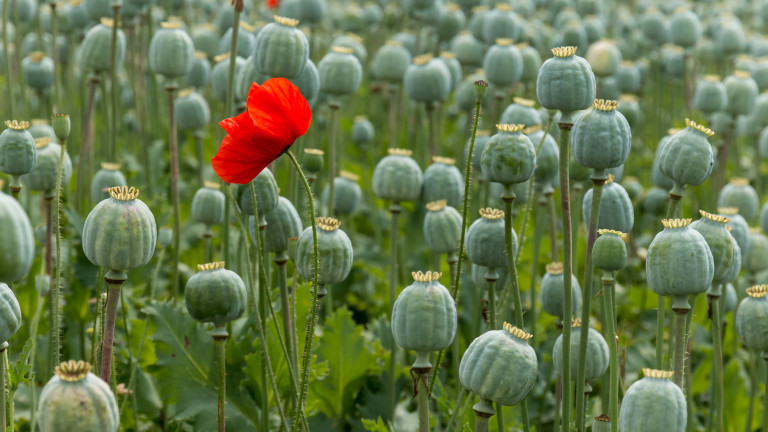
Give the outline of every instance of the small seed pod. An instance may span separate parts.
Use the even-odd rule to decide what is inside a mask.
[[[452,3],[448,3],[445,10],[440,17],[435,29],[439,41],[443,42],[448,41],[458,34],[466,26],[466,17],[460,6]]]
[[[496,412],[491,408],[490,401],[507,406],[516,405],[526,398],[532,390],[536,379],[538,366],[536,354],[527,341],[533,336],[505,322],[502,330],[493,330],[486,332],[475,339],[463,354],[459,368],[459,378],[463,387],[479,396],[482,401],[473,407],[477,411],[492,414]]]
[[[483,69],[485,70],[488,81],[495,86],[502,87],[510,86],[520,81],[522,76],[523,68],[522,57],[519,49],[513,43],[513,39],[504,38],[494,40],[496,41],[486,53],[483,62]]]
[[[668,192],[674,185],[674,181],[667,175],[661,172],[660,166],[661,162],[661,156],[664,150],[664,148],[671,138],[681,130],[678,129],[669,129],[668,134],[660,140],[657,146],[651,168],[651,179],[656,186]]]
[[[105,162],[101,164],[101,169],[97,171],[92,180],[90,187],[90,195],[92,203],[97,203],[110,197],[108,190],[109,188],[117,186],[127,186],[127,180],[120,170],[120,165],[118,164]]]
[[[694,46],[700,38],[702,33],[701,22],[695,12],[688,10],[680,10],[673,14],[669,21],[670,37],[671,43],[678,45],[684,48],[689,48]]]
[[[756,274],[764,270],[768,269],[768,237],[758,229],[750,229],[748,243],[748,247],[743,255],[742,265],[744,270],[752,274]]]
[[[267,224],[264,234],[264,248],[265,252],[272,252],[277,254],[286,252],[288,249],[289,238],[298,237],[302,231],[302,222],[300,217],[293,204],[287,198],[279,197],[278,205],[270,212],[265,215],[265,219]],[[253,217],[249,217],[249,228],[252,240],[256,235],[256,228]]]
[[[596,99],[591,109],[581,114],[573,125],[570,142],[574,159],[581,165],[595,170],[595,175],[600,175],[608,168],[614,168],[624,164],[629,154],[632,141],[632,134],[628,123],[624,116],[616,110],[619,102],[607,100]]]
[[[711,284],[714,276],[714,263],[712,254],[704,237],[697,231],[690,227],[691,219],[662,219],[664,229],[655,236],[648,249],[646,261],[646,271],[648,283],[652,290],[659,295],[673,297],[672,310],[690,310],[687,296],[705,292]]]
[[[320,76],[317,68],[312,60],[308,59],[306,64],[303,70],[298,77],[290,80],[296,86],[307,101],[311,109],[314,106],[319,97],[320,88]]]
[[[55,136],[58,140],[62,141],[66,140],[69,136],[71,127],[71,122],[69,114],[58,113],[51,116],[51,127],[53,130]]]
[[[273,174],[268,168],[260,172],[252,181],[255,189],[255,193],[257,201],[257,208],[259,216],[259,225],[261,226],[264,222],[264,215],[270,212],[277,206],[279,193],[276,181]],[[253,200],[250,183],[244,184],[233,184],[234,191],[233,191],[242,212],[248,215],[254,215]]]
[[[22,321],[22,317],[19,304],[12,290],[4,283],[0,282],[0,341],[7,342],[16,333],[20,326]]]
[[[54,432],[68,430],[75,430],[83,432],[116,432],[119,428],[119,410],[114,396],[108,384],[95,375],[91,373],[91,365],[82,361],[69,360],[56,367],[55,374],[44,387],[40,395],[37,413],[37,423],[41,432]]]
[[[54,143],[58,138],[55,132],[47,119],[32,119],[29,126],[28,131],[35,139],[40,138],[44,138],[49,137]]]
[[[53,196],[58,172],[58,166],[61,155],[61,146],[53,142],[48,138],[40,138],[35,140],[37,156],[37,161],[31,172],[22,176],[24,183],[32,190],[45,192],[49,196]],[[62,185],[66,185],[71,177],[72,171],[72,164],[69,155],[65,151],[62,169]]]
[[[517,16],[512,10],[510,5],[503,3],[498,3],[495,7],[486,14],[482,22],[482,31],[483,39],[486,43],[491,44],[498,39],[505,38],[513,40],[519,39],[522,27]]]
[[[587,382],[584,392],[591,392],[591,387],[588,382],[593,381],[599,378],[604,374],[608,367],[609,359],[609,348],[604,338],[601,333],[589,327],[587,339],[586,373],[585,378]],[[571,358],[570,367],[571,377],[575,378],[577,375],[580,351],[581,326],[581,320],[577,318],[571,322],[570,352]],[[561,333],[556,340],[553,349],[553,362],[556,370],[560,373],[563,369],[562,359],[563,351],[563,336]]]
[[[339,36],[334,39],[331,44],[331,47],[339,47],[351,49],[353,54],[358,60],[361,65],[366,63],[367,59],[367,51],[362,38],[354,33],[347,33]]]
[[[409,98],[414,101],[428,103],[444,100],[450,92],[452,83],[452,76],[446,65],[442,62],[433,58],[428,54],[414,57],[413,64],[408,67],[403,78],[404,89]]]
[[[254,27],[247,23],[240,20],[238,29],[237,48],[237,56],[245,58],[249,57],[254,51],[254,46],[255,36],[253,32],[254,31]],[[231,26],[222,36],[219,42],[218,47],[217,54],[229,53],[232,46],[232,39],[233,29]]]
[[[669,194],[667,190],[655,186],[650,188],[642,199],[640,205],[644,215],[644,219],[648,220],[649,223],[655,223],[656,220],[663,218],[668,207]]]
[[[482,172],[481,164],[482,154],[490,138],[490,133],[486,130],[478,130],[476,134],[471,163],[473,173],[480,178],[485,179]],[[464,161],[467,161],[469,154],[469,149],[471,142],[471,136],[467,141],[464,148]]]
[[[246,304],[246,297],[245,284],[238,274],[224,268],[225,262],[215,262],[206,264],[198,265],[198,272],[189,279],[185,288],[184,297],[187,310],[192,318],[199,322],[208,322],[213,323],[217,330],[223,330],[226,323],[241,317],[245,310]]]
[[[536,165],[533,176],[534,186],[538,192],[543,193],[544,189],[559,182],[559,150],[557,141],[549,134],[545,134],[540,125],[536,125],[525,129],[524,133],[529,137],[534,147],[541,146],[536,156]]]
[[[513,103],[507,106],[502,113],[500,120],[501,124],[522,124],[529,128],[538,125],[542,125],[541,117],[535,107],[535,102],[532,100],[516,97],[513,98]]]
[[[466,34],[470,34],[479,41],[482,42],[484,39],[483,31],[484,29],[484,20],[488,15],[489,11],[489,7],[486,5],[477,5],[472,7],[471,12],[470,18],[468,22],[468,26],[469,32]]]
[[[641,19],[641,26],[642,32],[645,38],[653,42],[658,46],[665,44],[669,41],[670,33],[669,23],[666,17],[661,13],[657,7],[649,7],[646,10]]]
[[[462,174],[455,165],[455,160],[450,158],[435,156],[431,165],[424,171],[421,197],[423,202],[430,202],[442,200],[447,200],[447,204],[452,207],[457,208],[461,203],[463,199],[464,189],[464,180]]]
[[[415,201],[420,197],[423,179],[422,171],[415,160],[411,158],[412,151],[401,149],[388,149],[388,155],[381,159],[374,169],[372,182],[374,194],[381,199],[394,202],[409,201]]]
[[[642,87],[642,77],[638,67],[632,62],[622,61],[617,71],[615,76],[618,88],[618,89],[623,95],[639,93]]]
[[[326,17],[328,8],[327,5],[326,0],[299,0],[299,2],[301,13],[301,18],[305,23],[312,24],[318,24]]]
[[[426,206],[428,211],[425,217],[423,225],[424,238],[427,245],[433,253],[442,254],[456,254],[458,250],[460,240],[461,222],[461,215],[454,207],[448,206],[446,200],[429,202]]]
[[[86,70],[90,70],[97,74],[109,72],[110,68],[111,37],[113,24],[112,18],[101,18],[100,23],[90,28],[86,34],[80,46],[80,65]],[[116,66],[117,70],[121,70],[123,60],[125,55],[126,43],[124,34],[122,30],[118,28],[117,35]],[[109,15],[113,14],[110,7]]]
[[[411,54],[400,42],[394,41],[389,41],[380,48],[374,56],[371,68],[374,76],[379,80],[392,83],[398,83],[402,81],[405,74],[406,70],[411,63]]]
[[[224,223],[224,217],[225,195],[220,189],[219,183],[205,182],[204,186],[196,191],[193,197],[191,205],[191,211],[192,219],[196,222],[202,223],[208,226],[213,225],[218,225]]]
[[[323,170],[324,164],[324,153],[322,150],[310,148],[304,148],[304,156],[302,160],[302,164],[304,169],[309,173],[315,175]]]
[[[138,197],[139,193],[137,189],[124,186],[109,189],[110,198],[102,201],[96,205],[86,218],[83,228],[82,239],[83,249],[86,256],[94,265],[118,272],[137,268],[146,264],[153,255],[157,239],[157,228],[153,213]]]
[[[353,261],[353,248],[350,240],[346,233],[339,228],[341,224],[338,220],[331,218],[321,218],[316,218],[317,228],[318,256],[319,262],[318,280],[319,288],[317,293],[320,298],[326,294],[325,285],[339,283],[345,280],[351,269]],[[296,265],[300,275],[306,280],[310,281],[314,280],[314,261],[312,227],[311,226],[304,229],[298,239]]]
[[[317,65],[320,81],[320,90],[332,96],[340,96],[353,94],[358,88],[362,81],[362,67],[359,60],[353,54],[354,52],[352,48],[337,46],[333,46],[330,53],[327,53]]]
[[[201,53],[204,53],[207,58],[212,58],[218,54],[219,34],[217,27],[210,23],[203,23],[192,28],[191,33],[191,37],[196,50]],[[231,16],[228,25],[232,23]]]
[[[759,198],[754,188],[749,185],[749,180],[745,178],[732,178],[731,181],[722,188],[718,196],[717,207],[734,207],[738,209],[738,213],[747,221],[753,221],[758,214],[759,204]]]
[[[445,65],[451,76],[451,80],[450,91],[455,90],[462,81],[463,75],[463,69],[461,63],[457,59],[455,53],[450,52],[446,51],[442,51],[437,59]]]
[[[602,229],[613,230],[627,233],[631,231],[634,225],[634,211],[632,203],[627,192],[622,185],[613,181],[613,175],[609,174],[603,189],[600,205],[600,210],[598,222],[598,229]],[[593,189],[589,189],[584,196],[582,204],[582,212],[585,224],[588,225],[591,215]]]
[[[760,352],[765,355],[768,350],[768,313],[768,297],[765,296],[768,292],[768,286],[764,285],[758,285],[746,289],[747,295],[741,302],[736,312],[735,320],[736,329],[737,333],[744,344],[748,349]]]
[[[52,86],[54,81],[54,64],[52,59],[47,57],[45,53],[38,51],[30,53],[22,62],[21,66],[24,74],[26,84],[31,88],[38,91],[42,91]]]
[[[211,73],[211,84],[213,91],[214,98],[220,101],[226,101],[227,87],[229,79],[229,64],[231,60],[229,53],[219,55],[214,58],[215,64]],[[235,57],[235,77],[237,77],[246,66],[247,60],[241,57]],[[249,85],[247,89],[251,89]],[[246,100],[247,98],[247,91],[246,93]]]
[[[513,184],[524,182],[532,177],[536,164],[536,158],[535,149],[530,139],[522,133],[524,125],[507,125],[501,124],[497,126],[499,132],[491,137],[482,154],[481,163],[483,174],[490,181],[497,182],[507,186]]]
[[[486,277],[489,273],[489,268],[481,265],[473,264],[471,266],[471,272],[472,282],[474,283],[474,287],[477,292],[484,293],[488,292],[489,287],[489,283]],[[506,267],[500,267],[502,268],[494,269],[498,278],[495,282],[495,285],[497,290],[497,295],[501,288],[507,286],[508,268]]]
[[[236,70],[234,88],[234,94],[235,100],[243,104],[247,101],[249,92],[254,82],[260,85],[269,79],[269,76],[261,74],[257,71],[255,66],[251,60],[251,56],[244,60],[236,60]],[[216,78],[219,83],[217,87],[223,83],[225,87],[228,79],[228,62],[225,67],[221,65],[217,71]],[[221,59],[221,62],[227,61],[228,55],[222,54],[215,57],[214,59]],[[236,59],[242,59],[240,56]],[[223,90],[226,91],[226,86]]]
[[[8,128],[0,134],[0,171],[16,177],[26,174],[31,172],[37,162],[37,155],[34,139],[28,130],[30,123],[14,121],[6,121],[5,124]]]
[[[334,197],[333,210],[335,214],[344,215],[348,215],[353,213],[362,199],[362,191],[359,185],[359,177],[358,175],[342,170],[338,173],[340,174],[334,180],[335,193]],[[327,184],[322,193],[322,201],[327,205],[329,190]]]
[[[542,106],[548,109],[556,109],[562,111],[563,117],[560,122],[570,122],[570,113],[587,108],[592,104],[595,98],[596,84],[594,75],[588,62],[583,58],[575,55],[577,47],[570,46],[551,49],[554,56],[543,63],[537,78],[537,96]]]
[[[35,245],[33,231],[28,216],[16,199],[0,191],[0,236],[3,240],[0,244],[0,281],[10,283],[17,281],[24,277],[31,267],[34,256]],[[2,181],[0,181],[0,190],[2,187]]]
[[[469,228],[466,235],[466,242],[465,247],[468,259],[472,263],[491,268],[499,268],[507,266],[505,235],[504,211],[488,208],[480,209],[481,218],[477,219]],[[513,253],[516,253],[517,245],[517,237],[513,227],[509,227],[512,232]]]
[[[429,272],[425,273],[412,273],[414,283],[406,287],[399,295],[394,304],[392,312],[392,331],[395,342],[403,349],[416,351],[417,355],[413,368],[432,368],[428,356],[430,352],[444,349],[450,346],[456,334],[457,322],[457,313],[455,302],[447,288],[438,282],[442,273],[436,272]]]
[[[363,116],[355,116],[351,132],[352,139],[355,144],[359,146],[364,146],[372,141],[375,136],[375,130],[373,125],[367,117]]]
[[[201,131],[210,123],[211,117],[210,108],[208,103],[202,95],[192,89],[187,89],[179,92],[177,97],[174,102],[177,126],[180,131]]]
[[[619,69],[622,60],[622,56],[621,52],[615,43],[609,40],[600,40],[590,45],[585,56],[591,67],[595,75],[599,77],[607,77],[615,75]]]
[[[699,232],[704,238],[708,245],[713,257],[713,262],[715,267],[712,285],[718,285],[732,281],[734,275],[731,269],[736,263],[740,270],[740,256],[739,262],[735,263],[738,245],[728,231],[726,225],[729,221],[727,217],[720,216],[699,210],[702,217],[691,224],[691,228]],[[738,275],[738,268],[735,274]]]
[[[559,37],[556,41],[556,45],[565,46],[583,47],[588,45],[588,36],[586,30],[579,20],[567,20],[559,33]]]
[[[633,383],[626,392],[622,401],[619,419],[619,429],[623,432],[641,432],[653,430],[671,430],[680,431],[685,430],[687,419],[687,411],[685,398],[680,387],[670,380],[674,372],[647,369],[643,369],[644,378]]]
[[[738,214],[738,208],[734,207],[718,207],[718,215],[726,217],[730,220],[726,224],[731,234],[737,242],[742,253],[746,253],[748,249],[750,236],[748,223],[746,221],[742,216]]]
[[[260,30],[254,42],[255,48],[252,58],[258,72],[274,77],[282,77],[290,79],[298,77],[303,70],[309,57],[309,43],[304,33],[297,28],[299,21],[294,19],[275,16],[274,21]]]
[[[631,94],[624,94],[619,97],[619,101],[620,103],[617,109],[626,119],[631,129],[632,130],[636,130],[642,126],[644,121],[644,116],[637,97]]]
[[[708,178],[712,171],[714,163],[712,149],[707,139],[715,133],[713,131],[686,118],[686,128],[672,135],[662,148],[659,157],[659,167],[661,172],[671,178],[675,184],[674,188],[680,188],[684,185],[690,185],[697,186],[701,184]]]
[[[546,266],[546,274],[541,278],[540,293],[540,300],[543,310],[547,313],[562,319],[564,311],[564,280],[563,267],[562,263],[551,263]],[[581,289],[578,280],[575,276],[571,275],[572,291],[572,313],[576,314],[580,310],[582,300]]]
[[[768,228],[768,202],[766,202],[761,208],[760,212],[759,223],[760,226],[763,231],[766,231],[766,228]]]
[[[481,41],[471,34],[467,32],[463,32],[452,39],[450,46],[450,51],[455,53],[457,58],[462,65],[461,66],[475,68],[482,67],[484,56],[484,47]]]
[[[618,271],[625,267],[627,260],[627,250],[625,240],[627,234],[614,230],[600,229],[598,232],[599,236],[595,241],[592,250],[592,261],[595,268],[605,271]]]
[[[727,111],[734,116],[745,115],[751,114],[755,106],[759,90],[756,82],[750,76],[749,72],[741,71],[737,71],[733,74],[725,78],[724,83],[728,97]]]
[[[718,75],[704,75],[702,79],[698,81],[695,90],[693,100],[693,105],[696,109],[709,116],[716,112],[725,110],[728,105],[728,94],[725,86]]]
[[[208,84],[210,80],[211,70],[212,69],[210,61],[208,59],[208,53],[199,50],[194,52],[194,55],[190,63],[189,69],[184,77],[184,83],[188,86],[200,88]],[[194,33],[193,35],[193,42],[197,48],[197,46],[194,40]]]

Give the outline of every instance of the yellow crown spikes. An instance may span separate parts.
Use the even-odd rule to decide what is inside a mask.
[[[7,120],[6,119],[5,124],[8,128],[16,130],[25,130],[29,128],[31,123],[27,121]]]
[[[495,9],[504,12],[508,12],[512,11],[512,6],[506,3],[498,3],[495,5]]]
[[[730,179],[730,184],[734,186],[748,186],[749,184],[749,180],[745,178],[737,177]]]
[[[430,54],[422,54],[422,55],[415,56],[413,60],[413,64],[420,66],[427,64],[431,59],[432,61],[432,55]]]
[[[488,208],[480,208],[479,212],[482,218],[490,220],[498,220],[504,218],[504,211],[498,209]]]
[[[38,150],[39,149],[43,148],[49,145],[51,141],[51,137],[41,137],[39,138],[35,138],[34,140],[35,146]]]
[[[432,158],[432,162],[435,163],[443,164],[448,165],[455,165],[456,161],[455,159],[447,157],[439,156],[433,156]]]
[[[441,272],[436,272],[428,271],[425,273],[419,272],[412,272],[411,274],[415,282],[433,282],[438,281],[442,274]]]
[[[198,264],[197,267],[199,271],[215,270],[219,269],[223,269],[225,266],[225,262],[223,261],[217,261],[219,262],[214,262],[202,264]]]
[[[305,154],[313,155],[322,156],[324,155],[324,151],[320,150],[321,149],[309,148],[305,148],[304,151]]]
[[[490,135],[490,131],[486,130],[478,130],[476,134],[478,136],[488,136]]]
[[[741,70],[736,70],[732,75],[736,77],[742,79],[750,78],[752,76],[751,75],[749,71]]]
[[[727,223],[731,220],[730,219],[726,217],[720,215],[709,213],[703,210],[698,210],[701,215],[701,216],[707,219],[717,222],[723,223],[723,224]]]
[[[518,338],[524,340],[528,340],[533,337],[533,335],[522,330],[504,321],[503,325],[503,329]]]
[[[401,47],[402,45],[403,44],[399,41],[393,40],[390,40],[386,41],[385,45],[390,46],[397,47]]]
[[[456,53],[448,51],[441,51],[440,54],[440,58],[447,59],[455,59],[456,57]]]
[[[595,99],[593,105],[594,108],[600,111],[614,111],[618,107],[619,103],[618,101],[612,100],[599,99]]]
[[[520,97],[513,97],[513,103],[523,106],[528,107],[534,107],[535,105],[535,101],[528,99]]]
[[[181,29],[182,25],[182,23],[178,21],[168,21],[164,22],[161,22],[159,26],[163,29]]]
[[[205,182],[203,184],[205,188],[214,189],[220,189],[221,187],[220,183],[207,181],[203,181]]]
[[[45,52],[39,51],[34,51],[30,53],[29,53],[28,57],[32,62],[37,63],[41,62],[46,56]]]
[[[627,238],[627,233],[624,233],[616,230],[604,229],[598,229],[598,231],[597,231],[599,235],[608,234],[614,234],[618,236],[623,239]]]
[[[712,82],[718,82],[722,79],[721,78],[719,75],[713,74],[707,74],[703,76],[703,80],[705,81]]]
[[[107,190],[107,191],[113,199],[124,201],[129,201],[137,199],[139,195],[139,190],[134,187],[120,186],[112,187]]]
[[[387,151],[388,155],[405,156],[409,157],[411,156],[413,152],[411,150],[399,148],[388,148]]]
[[[198,59],[207,59],[208,57],[206,52],[198,50],[197,49],[194,53],[194,57]]]
[[[497,124],[496,126],[499,131],[504,132],[519,132],[524,131],[522,130],[526,128],[524,124]]]
[[[327,217],[317,217],[316,220],[317,227],[325,231],[334,231],[340,228],[341,224],[339,220],[333,218]]]
[[[513,43],[513,39],[509,38],[498,38],[496,39],[495,40],[495,44],[503,47],[506,46],[511,46]]]
[[[539,131],[543,129],[543,127],[541,124],[538,124],[527,127],[523,130],[523,134],[528,135]]]
[[[571,320],[571,327],[573,328],[577,328],[581,327],[582,323],[581,318],[576,318]]]
[[[120,169],[120,165],[119,163],[107,162],[102,162],[101,164],[100,162],[100,167],[105,170],[112,171],[116,171]]]
[[[69,382],[75,382],[82,381],[91,372],[91,364],[83,361],[70,360],[62,363],[60,365],[55,367],[55,373],[61,380]]]
[[[114,21],[112,18],[102,17],[100,20],[100,24],[104,26],[109,28],[113,28],[114,26]]]
[[[360,178],[359,176],[351,172],[344,170],[340,170],[339,173],[339,177],[341,177],[354,182],[358,182]]]
[[[186,98],[190,96],[194,91],[194,90],[195,89],[190,87],[179,91],[177,95],[178,98]]]
[[[700,125],[686,117],[685,121],[686,125],[699,131],[704,133],[709,137],[714,136],[715,132],[708,128],[702,125]]]
[[[615,178],[613,174],[608,174],[606,178],[606,180],[605,184],[608,184],[613,183],[613,182]]]
[[[428,211],[434,212],[439,211],[443,209],[447,206],[447,200],[437,200],[439,201],[434,201],[427,203],[425,207],[426,207]]]
[[[223,53],[218,55],[214,57],[214,62],[217,63],[218,63],[225,60],[230,58],[230,52],[226,52],[228,53]]]
[[[647,368],[643,368],[642,371],[644,376],[648,378],[663,379],[668,379],[674,376],[674,371],[669,371],[659,370]]]
[[[746,293],[747,293],[749,297],[756,298],[761,298],[765,297],[768,293],[768,285],[756,285],[746,289]]]
[[[726,215],[734,215],[738,214],[738,207],[718,207],[717,209],[718,213],[720,213]]]
[[[334,53],[343,54],[353,54],[354,52],[355,51],[351,48],[342,46],[332,46],[330,50]]]
[[[545,267],[547,273],[553,275],[557,275],[562,274],[564,270],[563,263],[559,262],[554,262],[547,264]]]
[[[241,21],[240,20],[239,26],[244,30],[250,33],[252,33],[255,29],[256,28],[252,25],[248,23]]]
[[[662,224],[664,228],[676,229],[681,228],[687,227],[691,223],[692,219],[691,218],[683,219],[679,219],[662,219]]]
[[[562,47],[557,47],[552,49],[551,51],[555,57],[561,58],[565,58],[574,56],[578,48],[575,46],[566,46]]]
[[[286,17],[279,16],[274,14],[273,18],[275,22],[281,25],[287,26],[290,27],[297,27],[299,23],[299,20]]]

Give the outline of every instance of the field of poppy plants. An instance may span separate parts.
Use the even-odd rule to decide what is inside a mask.
[[[764,161],[768,156],[768,1],[433,0],[0,0],[0,112],[6,121],[0,136],[0,432],[225,432],[401,432],[572,432],[768,432],[768,213]]]

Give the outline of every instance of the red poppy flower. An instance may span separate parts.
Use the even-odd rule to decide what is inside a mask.
[[[266,0],[266,6],[270,9],[274,9],[278,7],[278,0]]]
[[[225,182],[244,184],[251,181],[266,167],[291,147],[297,138],[305,134],[311,122],[311,113],[308,103],[294,84],[284,78],[273,78],[260,85],[253,83],[249,92],[246,112],[234,117],[223,120],[219,123],[227,133],[216,155],[212,160],[213,169]]]

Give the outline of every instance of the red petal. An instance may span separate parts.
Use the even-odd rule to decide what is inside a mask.
[[[260,147],[237,141],[230,135],[226,135],[216,155],[212,160],[212,164],[215,171],[223,181],[230,183],[245,184],[252,180],[266,167],[274,160],[274,158],[254,150]]]
[[[250,90],[247,103],[248,112],[256,127],[266,134],[272,135],[282,143],[281,151],[287,146],[291,146],[297,138],[305,134],[311,122],[311,111],[307,102],[297,87],[286,78],[272,78],[260,86],[254,83]]]

